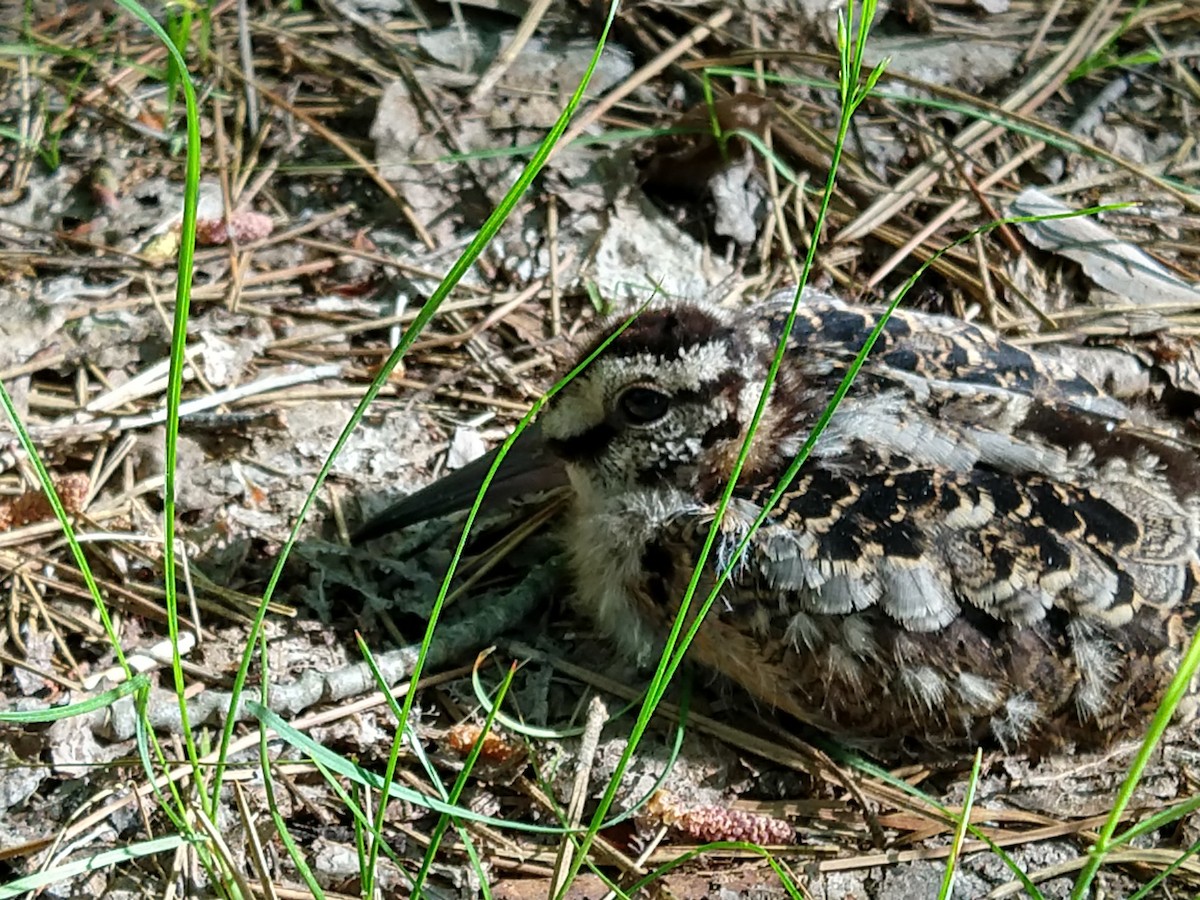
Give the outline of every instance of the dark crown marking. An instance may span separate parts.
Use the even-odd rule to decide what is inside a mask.
[[[662,359],[672,358],[700,345],[713,342],[729,342],[734,336],[734,331],[715,315],[696,306],[651,308],[635,319],[604,351],[608,358],[632,357],[643,354]],[[604,340],[602,335],[582,355],[583,359],[591,355]]]

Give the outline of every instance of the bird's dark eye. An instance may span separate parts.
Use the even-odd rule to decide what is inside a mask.
[[[619,407],[628,422],[639,425],[650,424],[662,418],[669,411],[670,399],[668,395],[647,387],[636,386],[628,389],[619,397]]]

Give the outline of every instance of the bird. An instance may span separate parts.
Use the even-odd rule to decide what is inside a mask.
[[[1145,727],[1171,680],[1195,629],[1200,599],[1200,449],[1185,429],[1107,393],[1058,356],[1016,346],[985,327],[940,314],[855,304],[807,290],[788,324],[795,293],[786,291],[733,309],[679,301],[654,302],[629,322],[609,325],[579,358],[591,360],[554,396],[509,452],[495,481],[506,494],[564,485],[570,502],[559,532],[579,606],[627,656],[644,665],[656,662],[698,565],[700,582],[687,612],[689,625],[723,573],[728,572],[686,652],[693,663],[749,693],[759,707],[883,759],[958,753],[981,746],[1032,754],[1101,747]],[[472,500],[491,456],[385,511],[355,536],[362,541]],[[798,471],[788,471],[877,325],[878,338]],[[719,508],[780,345],[780,363],[723,516]],[[1174,713],[1183,724],[1196,718],[1198,685],[1192,683]],[[717,532],[707,560],[700,553],[714,526]]]

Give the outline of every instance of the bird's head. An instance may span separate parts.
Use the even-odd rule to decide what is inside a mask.
[[[759,398],[772,345],[770,337],[743,327],[724,311],[683,304],[651,307],[618,332],[624,322],[612,326],[579,357],[583,361],[604,347],[550,402],[535,426],[527,429],[512,445],[490,485],[487,498],[493,502],[563,486],[568,478],[578,498],[585,501],[618,497],[637,490],[675,489],[690,494],[718,492],[724,485]],[[494,451],[396,503],[357,532],[357,543],[435,516],[470,506],[496,455]],[[773,453],[773,441],[755,441],[761,453]]]
[[[737,328],[722,312],[689,305],[672,305],[647,310],[614,336],[615,326],[580,357],[585,360],[607,341],[597,356],[554,397],[539,421],[548,451],[566,465],[576,491],[590,490],[610,493],[663,486],[689,490],[708,474],[727,467],[740,446],[762,386],[763,357],[752,336]]]

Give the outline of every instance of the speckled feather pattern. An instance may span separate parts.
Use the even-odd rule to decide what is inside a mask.
[[[1057,360],[1015,346],[960,320],[900,310],[892,317],[832,423],[740,561],[693,643],[692,658],[742,685],[762,703],[885,756],[990,743],[1025,751],[1104,742],[1145,724],[1191,635],[1200,591],[1200,449],[1165,424],[1151,425]],[[734,312],[668,304],[643,314],[543,415],[544,433],[567,464],[575,498],[566,538],[582,603],[629,653],[650,660],[676,613],[784,328],[791,294]],[[785,360],[702,585],[702,599],[809,433],[882,311],[808,294],[787,340]],[[669,413],[649,425],[624,420],[616,400],[633,385],[653,388],[671,398]],[[1180,717],[1192,718],[1196,703],[1188,697]]]

